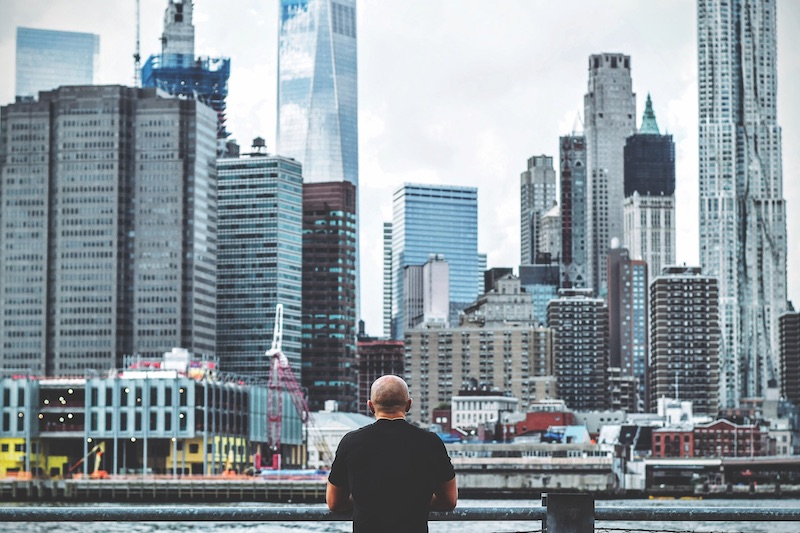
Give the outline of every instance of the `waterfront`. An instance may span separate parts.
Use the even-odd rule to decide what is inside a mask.
[[[351,522],[276,522],[264,523],[242,522],[186,522],[64,523],[55,523],[6,523],[0,525],[0,530],[4,533],[82,532],[95,533],[126,533],[177,532],[274,533],[302,532],[319,533],[341,533],[353,531]],[[645,522],[597,521],[596,532],[611,531],[633,533],[678,533],[691,532],[714,533],[795,533],[800,530],[800,522]],[[714,507],[799,508],[800,500],[790,499],[731,500],[629,500],[599,500],[595,507]],[[435,521],[430,524],[430,533],[516,533],[541,531],[541,523],[537,521],[481,522],[459,522]],[[510,500],[461,500],[458,507],[523,507],[527,505],[539,506],[540,501]],[[243,504],[223,504],[227,506],[258,507],[285,507],[285,504]],[[47,507],[48,505],[38,505],[6,503],[1,507]],[[95,506],[120,507],[112,504],[95,504]],[[312,507],[325,508],[321,503]],[[148,508],[153,506],[136,506]]]

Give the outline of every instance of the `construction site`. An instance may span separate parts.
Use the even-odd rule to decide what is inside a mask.
[[[124,369],[110,371],[106,376],[59,377],[10,376],[0,380],[2,423],[0,442],[0,477],[18,480],[92,480],[107,481],[143,477],[151,479],[203,478],[212,479],[245,477],[266,479],[279,473],[306,472],[310,463],[323,470],[332,462],[331,445],[314,426],[314,418],[285,355],[281,351],[283,308],[278,304],[271,348],[263,355],[270,370],[268,382],[218,372],[216,359],[195,357],[179,347],[157,359],[126,358]]]

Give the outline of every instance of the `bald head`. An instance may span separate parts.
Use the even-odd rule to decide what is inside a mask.
[[[371,388],[370,399],[370,405],[377,415],[404,414],[410,406],[410,401],[408,387],[406,383],[402,378],[392,375],[386,375],[377,379],[373,384]]]

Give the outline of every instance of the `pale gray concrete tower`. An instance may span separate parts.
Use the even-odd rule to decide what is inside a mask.
[[[188,60],[194,60],[194,51],[195,29],[193,23],[193,5],[191,0],[169,0],[164,16],[164,32],[161,37],[162,43],[162,54],[179,54],[187,56]]]
[[[521,219],[521,235],[520,264],[534,264],[539,251],[540,229],[540,216],[554,206],[556,198],[556,174],[554,169],[552,156],[541,155],[529,158],[527,164],[527,170],[521,173],[520,179]]]
[[[700,258],[704,272],[719,279],[721,340],[720,353],[720,407],[734,407],[741,398],[763,396],[770,379],[779,379],[777,319],[787,306],[786,268],[787,252],[785,206],[782,184],[781,131],[776,118],[777,89],[776,52],[776,2],[768,0],[698,0],[699,174]]]
[[[635,132],[635,95],[632,90],[631,67],[630,56],[616,53],[602,53],[590,56],[588,90],[584,98],[584,132],[586,140],[588,192],[587,220],[589,260],[589,286],[598,294],[604,294],[607,283],[606,259],[612,237],[623,241],[624,158],[623,153],[626,139]]]

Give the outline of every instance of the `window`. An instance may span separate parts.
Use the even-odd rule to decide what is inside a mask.
[[[195,443],[190,443],[189,446],[189,453],[194,454],[198,453],[199,449],[199,444]]]

